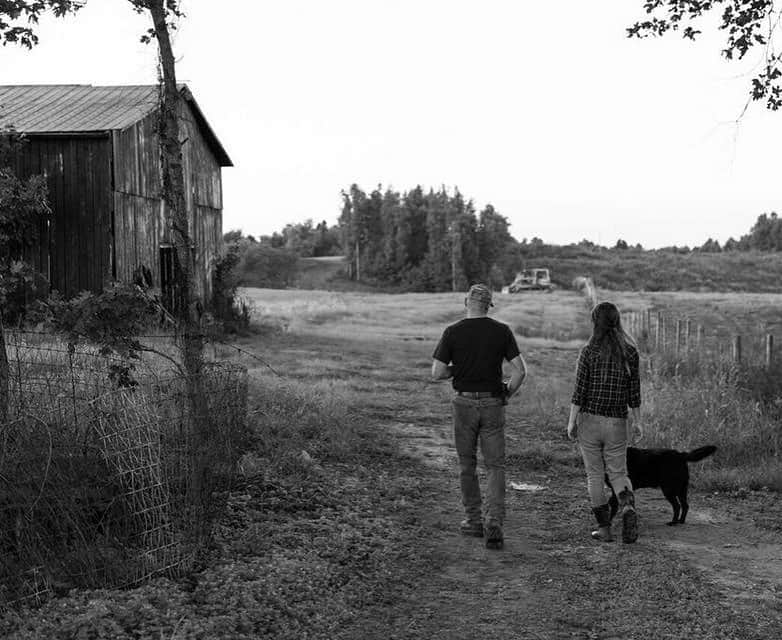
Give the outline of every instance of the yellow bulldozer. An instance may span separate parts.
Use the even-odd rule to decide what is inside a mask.
[[[554,287],[550,277],[549,269],[545,268],[533,268],[531,269],[526,269],[518,273],[512,283],[502,288],[502,293],[518,293],[528,291],[541,290],[547,292],[553,291]]]

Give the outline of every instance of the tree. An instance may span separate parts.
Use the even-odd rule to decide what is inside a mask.
[[[238,230],[231,230],[223,234],[223,240],[225,244],[232,244],[237,243],[242,240],[243,236],[242,231],[237,229]]]
[[[706,253],[718,253],[722,251],[722,247],[718,241],[711,238],[707,238],[709,239],[700,247],[700,251]]]
[[[16,134],[6,129],[0,131],[0,425],[8,418],[9,367],[4,334],[4,321],[14,321],[23,314],[28,290],[36,284],[36,275],[32,268],[24,261],[25,251],[34,241],[42,219],[49,215],[46,182],[44,176],[33,176],[23,181],[18,178],[10,166],[10,158],[23,142]]]
[[[0,330],[0,423],[7,419],[9,371],[2,318],[2,312],[8,313],[8,299],[12,291],[12,284],[29,279],[29,268],[13,253],[29,234],[24,228],[32,207],[33,216],[48,207],[45,202],[45,182],[38,184],[28,181],[27,185],[19,182],[7,166],[0,175]],[[59,17],[77,11],[84,3],[71,0],[0,0],[0,42],[4,47],[8,44],[18,44],[30,49],[40,41],[33,30],[42,15],[50,12]],[[0,132],[0,166],[7,156],[9,141],[14,141],[6,129]]]
[[[176,78],[176,64],[170,33],[177,28],[174,21],[183,16],[179,0],[128,0],[138,13],[149,13],[153,25],[140,40],[147,43],[156,40],[158,47],[160,83],[160,116],[158,124],[158,132],[161,154],[163,198],[166,208],[166,219],[174,244],[174,273],[179,274],[176,289],[175,312],[188,401],[190,411],[194,458],[189,489],[189,503],[205,515],[211,498],[212,472],[210,465],[210,450],[214,445],[215,435],[202,379],[204,340],[200,317],[201,304],[196,295],[193,275],[194,263],[185,196],[182,140],[180,136],[179,116],[183,108]],[[208,525],[206,530],[196,530],[192,533],[198,538],[208,535]],[[195,517],[194,522],[206,523],[208,518]]]
[[[502,264],[507,255],[508,247],[515,243],[509,232],[509,223],[506,217],[499,214],[491,204],[487,204],[479,215],[477,233],[477,245],[483,280],[487,280],[496,285],[498,279],[500,284],[512,274],[507,273]],[[505,274],[498,277],[498,273]]]
[[[185,196],[182,142],[180,138],[179,118],[181,109],[181,97],[177,86],[176,65],[171,39],[171,31],[176,29],[174,21],[183,16],[179,8],[179,0],[129,0],[135,11],[139,13],[149,12],[153,25],[140,40],[149,44],[154,38],[158,45],[161,92],[158,132],[161,150],[163,197],[166,206],[167,222],[173,238],[175,267],[174,273],[178,274],[176,293],[175,312],[181,333],[181,348],[184,366],[189,378],[196,380],[201,372],[203,357],[203,339],[201,335],[199,305],[195,292],[193,273],[194,265]]]
[[[40,41],[34,31],[34,26],[38,23],[40,16],[50,12],[58,17],[62,17],[81,8],[86,1],[68,0],[0,0],[0,42],[4,46],[8,44],[17,44],[30,49]]]
[[[685,39],[695,40],[701,32],[697,27],[703,18],[721,9],[720,21],[717,28],[726,34],[726,41],[721,53],[727,60],[742,59],[754,46],[761,49],[761,70],[751,81],[750,100],[765,100],[767,109],[776,110],[782,107],[782,55],[775,41],[779,39],[780,9],[776,0],[644,0],[644,8],[650,18],[637,22],[626,30],[629,37],[661,36],[669,32],[679,32]]]
[[[753,249],[761,251],[778,251],[782,250],[782,218],[779,218],[774,211],[770,215],[765,213],[759,216],[748,234],[742,237],[739,244],[741,249]]]
[[[624,240],[620,238],[621,239],[618,239],[614,247],[614,249],[619,250],[626,250],[630,247],[628,247],[628,243]]]

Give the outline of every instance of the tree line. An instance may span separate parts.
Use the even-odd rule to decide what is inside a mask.
[[[457,187],[452,194],[444,187],[426,192],[420,185],[406,192],[377,188],[368,194],[354,184],[343,195],[343,208],[338,222],[349,278],[373,281],[424,291],[461,290],[473,282],[482,281],[501,287],[516,263],[514,250],[517,244],[509,232],[510,223],[489,203],[478,213],[473,201],[465,199]]]
[[[343,205],[337,224],[329,225],[325,220],[315,225],[312,220],[286,225],[282,231],[258,238],[230,230],[225,236],[227,245],[242,256],[239,269],[245,282],[263,286],[288,286],[295,283],[298,257],[345,256],[345,277],[357,281],[407,290],[424,291],[464,290],[470,283],[481,281],[498,288],[510,282],[519,269],[549,265],[534,262],[559,257],[573,258],[586,252],[609,252],[646,251],[641,244],[630,245],[621,238],[609,248],[585,239],[564,247],[548,244],[538,237],[518,241],[510,234],[510,222],[489,203],[478,212],[473,201],[464,197],[457,187],[451,193],[445,188],[424,190],[420,185],[403,192],[379,186],[368,193],[354,183],[342,193]],[[711,237],[697,247],[671,245],[655,251],[678,254],[747,251],[782,251],[782,219],[773,213],[760,215],[748,233],[738,239],[730,238],[723,244]]]

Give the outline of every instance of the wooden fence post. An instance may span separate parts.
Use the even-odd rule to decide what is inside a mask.
[[[658,311],[657,314],[655,329],[655,349],[659,351],[663,345],[663,319],[662,312]]]
[[[682,331],[682,322],[681,318],[676,320],[675,345],[675,353],[678,358],[680,351]]]
[[[703,339],[704,335],[704,330],[702,325],[698,323],[696,330],[696,336],[697,346],[699,350],[702,348]]]
[[[740,363],[742,358],[742,354],[741,335],[734,335],[732,343],[732,352],[733,362]]]
[[[770,370],[773,362],[773,356],[774,336],[771,334],[767,334],[765,338],[765,365],[767,370]]]
[[[691,345],[690,346],[691,330],[692,322],[690,318],[688,318],[685,323],[685,350],[689,353]]]

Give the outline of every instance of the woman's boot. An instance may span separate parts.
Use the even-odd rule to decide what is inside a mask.
[[[606,542],[613,542],[613,537],[611,531],[611,525],[610,508],[608,504],[606,504],[592,509],[598,524],[598,529],[592,532],[591,534],[594,539]]]
[[[634,543],[638,537],[638,532],[637,513],[635,509],[633,492],[629,489],[625,489],[618,494],[618,503],[619,511],[622,521],[622,539],[624,543]]]

